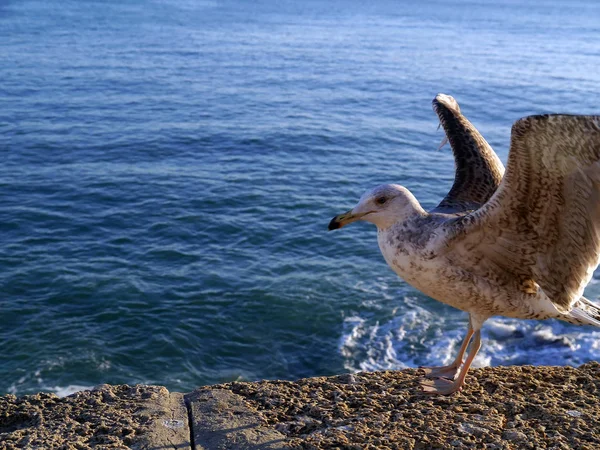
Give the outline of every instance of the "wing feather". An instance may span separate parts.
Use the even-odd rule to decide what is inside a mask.
[[[456,220],[452,226],[457,246],[480,255],[475,257],[490,262],[490,267],[496,266],[520,279],[529,279],[537,283],[560,311],[568,311],[581,296],[599,262],[600,250],[600,116],[539,115],[527,117],[516,122],[512,129],[511,144],[506,174],[499,188],[489,201],[477,211]]]
[[[492,148],[478,131],[462,114],[458,104],[453,97],[439,93],[432,103],[435,111],[450,143],[455,159],[455,179],[452,187],[448,194],[433,212],[459,212],[477,209],[485,203],[493,194],[501,182],[504,172],[504,167]]]

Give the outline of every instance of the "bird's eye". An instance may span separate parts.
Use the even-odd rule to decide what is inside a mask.
[[[382,196],[383,197],[379,197],[376,199],[376,203],[380,205],[383,205],[387,200],[387,198]]]

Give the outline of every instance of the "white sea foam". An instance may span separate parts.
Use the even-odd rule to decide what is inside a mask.
[[[410,304],[405,313],[394,317],[384,323],[357,315],[345,318],[343,335],[340,341],[340,352],[344,358],[345,368],[352,371],[390,370],[422,366],[448,364],[453,360],[466,331],[466,316],[459,312],[448,314],[433,313],[415,304]],[[576,366],[591,360],[600,360],[600,331],[590,327],[580,327],[557,321],[527,321],[503,318],[493,318],[484,323],[482,347],[474,362],[474,367],[521,364],[544,365],[569,365]]]
[[[93,389],[93,386],[75,385],[69,385],[64,387],[56,386],[52,387],[48,387],[42,390],[51,392],[55,393],[59,397],[65,397],[74,393],[85,390],[89,390]]]
[[[8,386],[7,393],[15,395],[24,395],[37,392],[48,392],[53,393],[60,397],[64,397],[79,391],[93,389],[94,385],[79,384],[75,383],[64,386],[51,384],[52,375],[47,375],[58,368],[62,368],[67,361],[64,357],[59,357],[51,360],[43,360],[40,367],[33,371],[27,373],[24,369],[20,371],[21,375]],[[103,359],[96,364],[99,371],[104,371],[109,369],[111,365],[110,361]]]
[[[48,392],[53,393],[60,397],[64,397],[80,391],[92,389],[95,386],[72,384],[65,386],[50,386],[46,385],[41,377],[31,378],[32,377],[23,376],[10,385],[7,391],[9,394],[18,395],[24,395],[30,391],[33,392]]]

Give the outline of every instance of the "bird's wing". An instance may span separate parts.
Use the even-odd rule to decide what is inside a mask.
[[[452,188],[444,199],[433,211],[442,213],[459,212],[477,209],[485,203],[493,194],[501,182],[504,172],[504,167],[495,152],[473,125],[462,115],[458,104],[453,97],[443,94],[438,94],[432,102],[434,110],[438,116],[447,138],[450,143],[455,159],[455,178]]]
[[[579,299],[599,262],[600,248],[600,116],[540,115],[522,118],[513,125],[507,172],[494,196],[480,209],[455,220],[449,226],[448,248],[458,249],[463,255],[488,267],[502,268],[505,273],[513,274],[516,279],[536,282],[560,311],[565,312]]]

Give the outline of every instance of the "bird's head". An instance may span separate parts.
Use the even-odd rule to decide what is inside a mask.
[[[337,229],[355,221],[362,220],[374,223],[380,229],[385,229],[396,223],[404,220],[416,213],[423,211],[419,203],[409,190],[400,185],[390,184],[384,184],[366,192],[360,199],[357,205],[352,209],[333,218],[329,224],[328,230]]]

